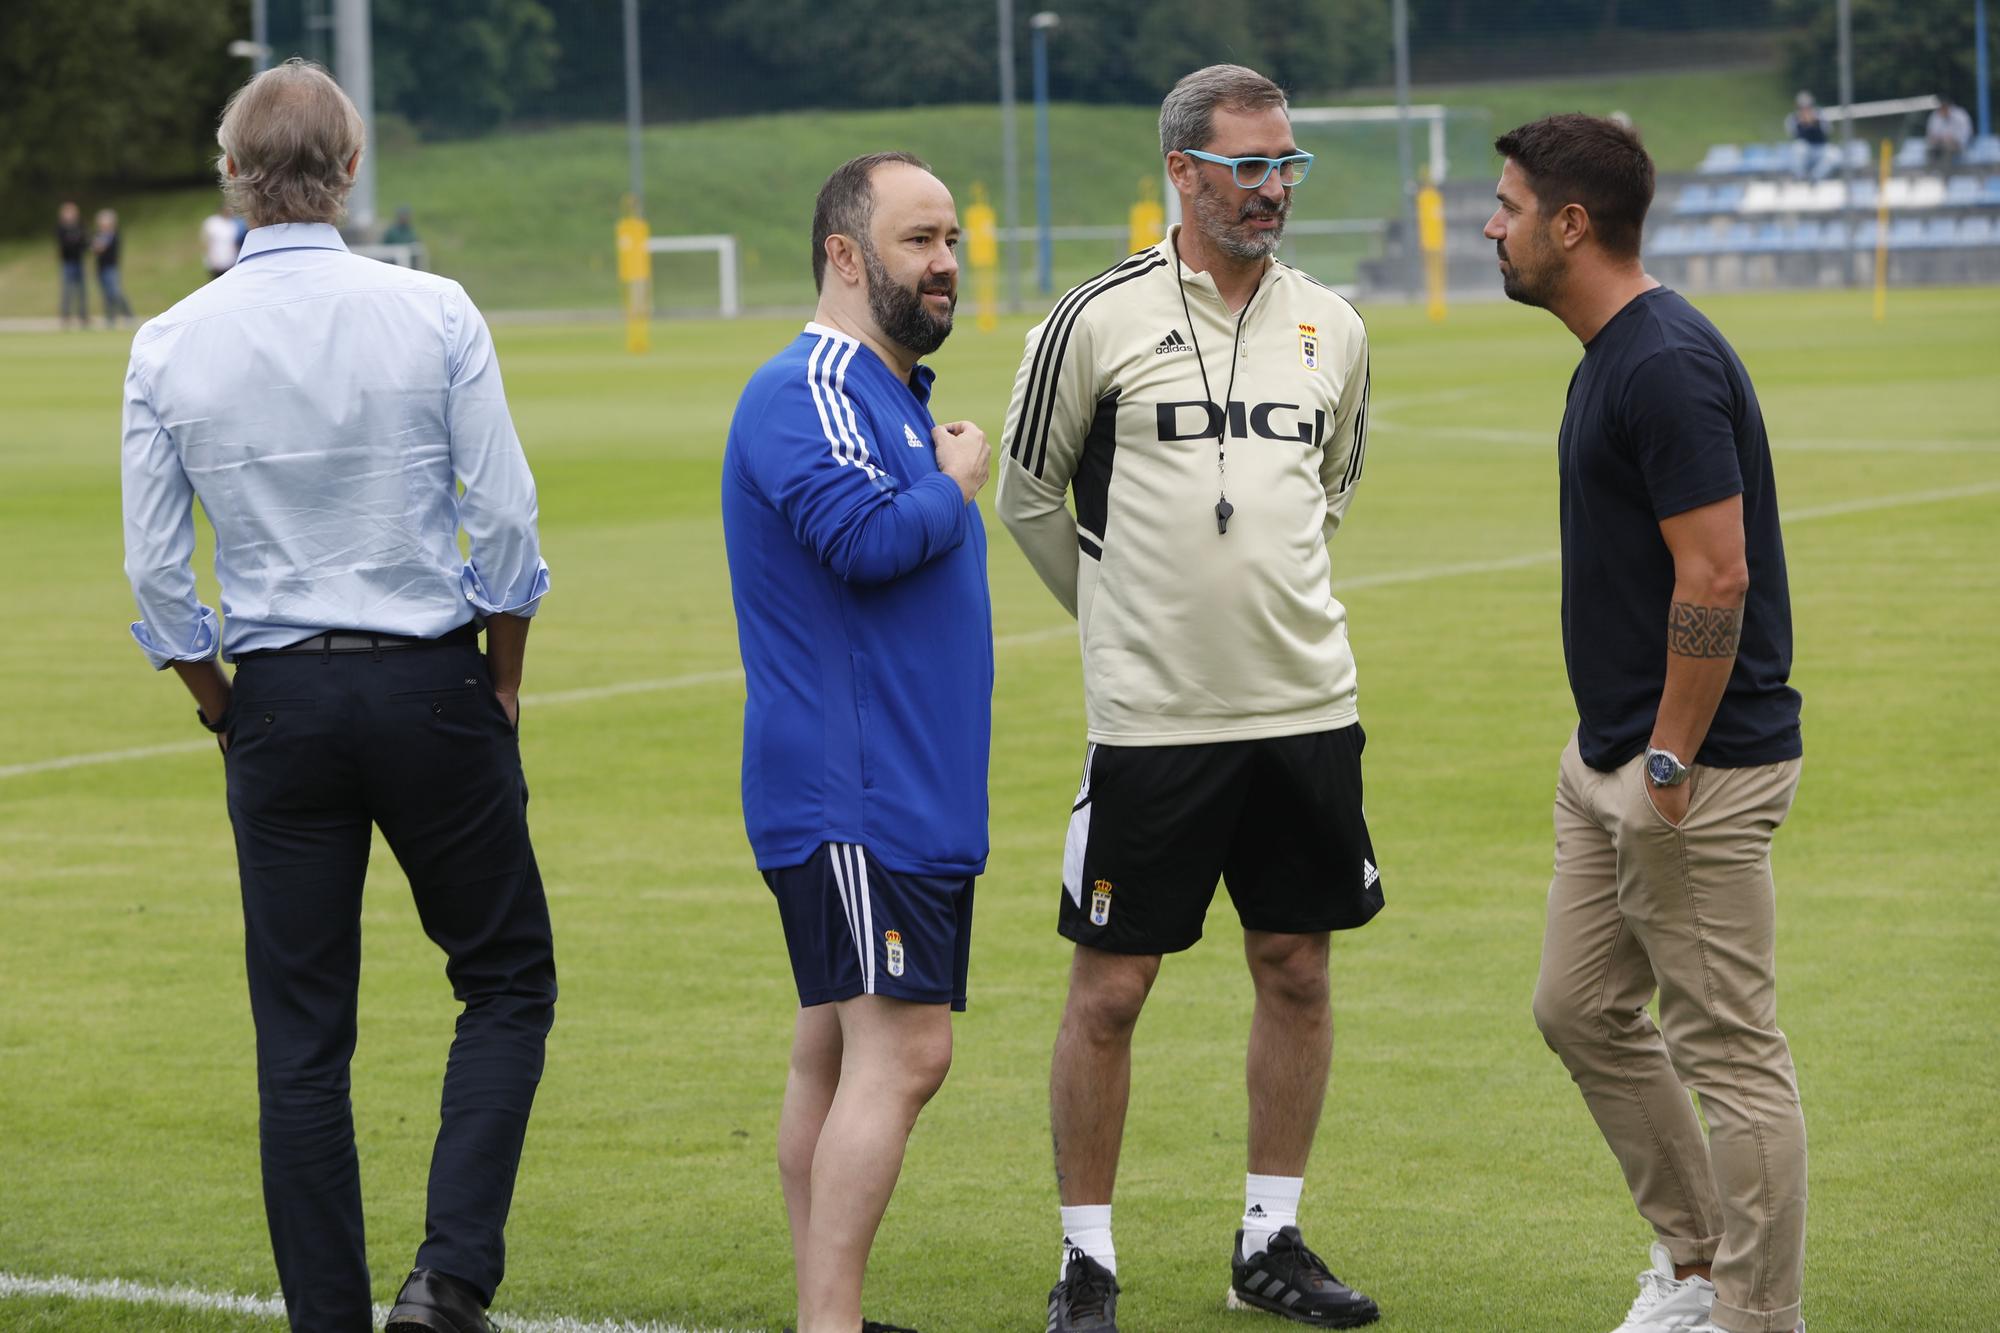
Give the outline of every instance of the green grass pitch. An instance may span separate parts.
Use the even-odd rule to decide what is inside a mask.
[[[735,793],[740,694],[716,496],[721,440],[741,381],[797,327],[791,322],[660,325],[649,357],[624,355],[615,325],[499,329],[510,399],[538,476],[553,589],[531,641],[523,738],[534,828],[555,918],[562,997],[510,1227],[510,1272],[496,1312],[771,1329],[789,1318],[791,1276],[772,1147],[793,1002],[777,919],[744,845]],[[1609,1329],[1625,1309],[1648,1242],[1607,1151],[1528,1014],[1551,851],[1549,796],[1571,713],[1557,636],[1553,435],[1577,346],[1548,315],[1502,304],[1458,308],[1441,328],[1409,309],[1369,311],[1377,395],[1366,479],[1333,554],[1361,670],[1370,808],[1390,907],[1373,925],[1335,939],[1336,1060],[1302,1212],[1308,1237],[1406,1333]],[[1795,814],[1778,839],[1781,1013],[1798,1062],[1813,1150],[1806,1311],[1815,1333],[1989,1329],[2000,1316],[2000,1076],[1993,1015],[2000,1006],[1999,674],[2000,291],[1893,293],[1888,323],[1870,321],[1865,293],[1704,300],[1752,370],[1777,447],[1809,756]],[[173,678],[149,674],[128,638],[116,487],[122,335],[0,337],[0,504],[9,610],[0,668],[0,1270],[268,1294],[275,1285],[258,1191],[252,1042],[221,772]],[[1044,1082],[1069,951],[1053,932],[1061,837],[1083,747],[1077,654],[1064,617],[992,523],[997,662],[990,874],[981,882],[971,986],[952,1075],[920,1123],[870,1271],[870,1314],[934,1330],[1039,1329],[1057,1246]],[[1276,1329],[1221,1310],[1244,1161],[1242,1062],[1250,995],[1232,915],[1221,906],[1202,945],[1169,961],[1139,1032],[1117,1217],[1128,1331]],[[377,1299],[390,1295],[414,1252],[452,1002],[393,862],[379,846],[369,894],[355,1098]],[[997,439],[1025,321],[982,335],[969,321],[938,358],[940,415],[973,417]],[[0,1300],[0,1329],[226,1330],[259,1325],[242,1317],[34,1297]],[[149,758],[20,771],[60,757],[179,744]]]

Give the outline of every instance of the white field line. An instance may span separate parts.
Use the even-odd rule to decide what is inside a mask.
[[[1940,455],[2000,453],[2000,440],[1877,440],[1837,437],[1810,439],[1786,439],[1773,443],[1778,457],[1799,453],[1936,454]],[[1554,446],[1556,431],[1473,427],[1415,425],[1371,415],[1369,429],[1395,435],[1409,434],[1450,441],[1478,443]]]
[[[1829,503],[1781,513],[1785,523],[1841,516],[1895,507],[1933,503],[2000,493],[2000,481],[1995,481],[1847,501]]]
[[[229,1314],[268,1320],[283,1319],[286,1313],[281,1298],[206,1291],[184,1285],[160,1286],[115,1279],[82,1279],[67,1277],[29,1277],[0,1272],[0,1298],[34,1297],[97,1301],[144,1306],[162,1306],[205,1313]],[[502,1314],[495,1317],[506,1333],[715,1333],[675,1324],[621,1320],[595,1321],[564,1317],[527,1318]],[[389,1307],[375,1306],[374,1321],[378,1325],[387,1319]]]
[[[214,746],[213,741],[184,741],[172,743],[100,752],[72,755],[0,767],[0,779],[4,779],[72,768],[192,752]]]
[[[1413,567],[1336,579],[1336,593],[1526,568],[1557,561],[1560,552],[1549,550],[1489,560]],[[741,682],[741,669],[722,669],[523,696],[524,706],[541,707],[590,702],[612,697]],[[1787,525],[1819,519],[2000,493],[2000,481],[1892,494],[1787,510],[1782,517]],[[0,781],[47,772],[193,752],[211,747],[212,741],[194,740],[167,744],[64,756],[0,767]],[[997,636],[995,648],[1025,645],[1074,636],[1075,626],[1068,624]]]

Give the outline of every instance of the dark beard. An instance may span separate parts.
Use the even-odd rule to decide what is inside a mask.
[[[892,342],[921,358],[936,351],[950,334],[956,301],[955,288],[949,278],[922,283],[913,288],[897,283],[881,263],[873,246],[863,248],[864,264],[868,275],[870,312],[881,331]],[[935,316],[925,307],[923,299],[926,289],[949,296],[950,304],[944,317]]]
[[[1510,260],[1507,268],[1502,270],[1503,293],[1511,300],[1535,308],[1549,308],[1557,274],[1544,270],[1532,279],[1525,277],[1518,264]]]

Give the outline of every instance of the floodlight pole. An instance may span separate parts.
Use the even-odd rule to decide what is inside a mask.
[[[1007,276],[1007,299],[1009,309],[1017,310],[1021,304],[1021,265],[1020,261],[1018,156],[1016,110],[1016,75],[1014,37],[1014,13],[1012,0],[997,0],[999,90],[1002,127],[1004,228],[1007,239],[1003,262]]]
[[[1036,115],[1037,193],[1038,225],[1038,290],[1043,296],[1052,293],[1052,226],[1051,173],[1048,116],[1048,33],[1060,23],[1059,15],[1043,10],[1030,18],[1033,62],[1033,87]]]
[[[257,49],[252,56],[252,75],[261,73],[269,67],[270,55],[268,24],[268,0],[252,0],[252,42]]]
[[[375,134],[372,86],[372,38],[370,0],[336,0],[335,29],[336,78],[357,108],[364,124],[364,147],[354,185],[348,201],[348,214],[351,226],[363,234],[372,232],[375,221]]]
[[[1849,240],[1843,248],[1843,270],[1845,283],[1851,287],[1856,280],[1853,214],[1852,208],[1853,188],[1851,165],[1853,81],[1851,0],[1837,0],[1838,68],[1838,90],[1842,113],[1841,172],[1843,199],[1842,226]]]
[[[637,0],[623,0],[623,23],[630,188],[635,216],[645,216],[642,134],[639,32]]]
[[[1977,133],[1982,138],[1992,135],[1986,0],[1976,0],[1975,15],[1975,49]]]
[[[1406,0],[1393,0],[1392,14],[1395,90],[1397,109],[1397,140],[1403,223],[1406,236],[1404,274],[1407,292],[1413,300],[1420,289],[1420,252],[1416,214],[1416,185],[1413,177],[1410,111],[1408,20]]]

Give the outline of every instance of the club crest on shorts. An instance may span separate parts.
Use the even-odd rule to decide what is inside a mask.
[[[1306,370],[1317,370],[1319,366],[1318,348],[1319,344],[1316,325],[1302,324],[1298,325],[1300,355],[1302,364]]]
[[[1089,919],[1092,924],[1100,927],[1107,925],[1110,913],[1113,887],[1108,880],[1099,879],[1094,882]]]
[[[892,929],[885,932],[884,936],[887,972],[894,977],[902,977],[905,969],[905,953],[900,932]]]

